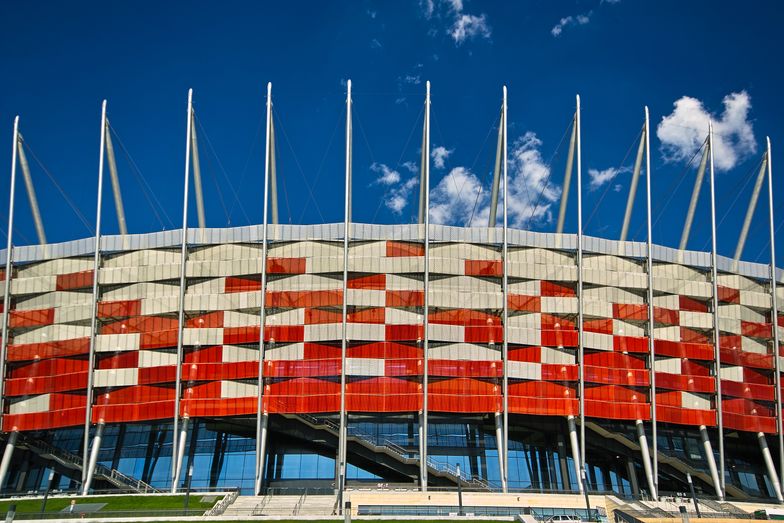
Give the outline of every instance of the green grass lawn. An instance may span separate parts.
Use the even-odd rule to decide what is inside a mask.
[[[46,505],[46,512],[59,512],[63,509],[69,507],[72,499],[76,500],[77,504],[92,503],[107,503],[96,515],[105,512],[132,512],[178,510],[184,509],[185,495],[162,496],[154,495],[133,495],[131,496],[88,496],[56,497],[48,498]],[[18,514],[27,513],[40,513],[43,499],[19,499],[17,500],[0,500],[0,514],[6,515],[10,504],[16,504],[16,510]],[[200,501],[205,497],[214,497],[200,493],[189,496],[189,510],[199,510],[204,511],[213,506],[220,496],[215,497],[214,501],[204,502]]]

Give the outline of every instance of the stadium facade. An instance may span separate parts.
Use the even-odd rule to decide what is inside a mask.
[[[347,190],[345,223],[310,225],[267,224],[271,129],[269,121],[263,225],[223,229],[193,228],[147,234],[101,235],[64,243],[9,247],[5,252],[2,361],[2,429],[5,449],[0,467],[0,486],[7,492],[60,489],[239,487],[245,494],[303,488],[330,491],[367,484],[429,489],[463,487],[494,491],[611,492],[632,496],[689,491],[688,476],[703,494],[736,499],[781,499],[777,463],[781,463],[781,334],[784,329],[782,274],[769,266],[659,245],[566,234],[517,230],[503,226],[457,227],[429,224],[427,190],[421,199],[422,223],[399,225],[352,224]],[[505,152],[505,103],[498,149]],[[423,157],[423,187],[429,186],[427,153]],[[579,111],[576,132],[579,213]],[[350,159],[350,108],[347,129],[347,155]],[[189,168],[186,164],[185,217]]]

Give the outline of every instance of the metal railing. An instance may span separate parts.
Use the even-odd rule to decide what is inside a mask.
[[[354,428],[347,431],[347,436],[355,439],[365,446],[376,452],[382,452],[395,455],[402,462],[408,464],[415,464],[419,463],[419,457],[412,457],[410,452],[401,446],[387,439],[380,442],[372,436],[364,433]],[[456,467],[444,462],[438,461],[429,456],[427,460],[427,467],[439,475],[446,476],[456,482],[460,482],[470,487],[486,490],[492,490],[490,483],[482,479],[467,475],[462,471],[458,474]],[[326,427],[334,436],[339,437],[340,426],[331,420],[303,413],[296,415],[313,428]]]
[[[219,501],[211,508],[204,513],[204,516],[218,516],[223,514],[228,506],[229,506],[236,500],[239,495],[239,489],[236,489],[231,492],[225,496]]]
[[[33,438],[20,434],[21,443],[34,452],[43,456],[48,456],[69,468],[75,468],[81,470],[83,466],[83,461],[81,457],[68,451],[41,440]],[[159,492],[161,491],[140,480],[122,473],[118,470],[109,468],[100,464],[96,464],[94,473],[96,477],[102,478],[111,483],[119,487],[124,487],[139,493]]]

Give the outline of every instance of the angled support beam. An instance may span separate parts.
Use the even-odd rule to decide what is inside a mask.
[[[89,461],[84,462],[82,463],[87,463],[86,472],[86,476],[82,488],[82,495],[86,496],[89,492],[93,478],[100,450],[105,425],[103,421],[100,421],[97,425],[90,454]]]
[[[46,237],[35,190],[32,179],[29,166],[24,149],[24,139],[19,134],[20,146],[18,152],[19,163],[22,171],[28,197],[29,203],[33,217],[37,235],[40,245],[47,245]]]
[[[10,292],[11,286],[11,276],[13,271],[12,262],[14,214],[15,204],[15,192],[17,157],[20,143],[18,130],[19,126],[19,116],[15,116],[13,130],[12,161],[10,177],[8,226],[7,232],[6,255],[4,269],[4,277],[5,281],[3,299],[2,326],[2,337],[0,341],[0,423],[1,423],[4,410],[4,403],[5,367],[8,342],[8,323],[11,306]],[[0,489],[2,486],[2,481],[0,481]]]
[[[82,465],[82,475],[83,495],[87,494],[92,479],[90,471],[85,467],[88,463],[89,438],[91,422],[94,379],[95,351],[97,328],[99,279],[102,206],[104,159],[107,131],[107,103],[105,99],[102,104],[100,136],[100,142],[96,215],[96,230],[94,246],[94,258],[91,309],[91,326],[88,359],[88,366],[83,444]],[[99,438],[97,432],[95,437]]]
[[[269,113],[268,144],[269,150],[267,164],[268,162],[271,205],[271,220],[273,225],[279,225],[278,204],[277,179],[276,156],[276,146],[274,126],[274,119],[271,110],[271,101],[270,104]]]
[[[636,194],[642,163],[643,155],[645,151],[645,148],[647,129],[644,127],[641,137],[635,161],[629,193],[620,237],[621,242],[626,241]]]
[[[420,165],[420,189],[419,196],[418,219],[417,223],[421,224],[425,224],[426,200],[426,195],[425,193],[427,189],[426,184],[426,162],[429,162],[429,146],[427,143],[427,116],[423,124],[422,145],[421,143]]]
[[[704,452],[716,494],[719,500],[724,500],[724,491],[719,476],[711,442],[710,441],[706,426],[702,425],[699,429]]]
[[[263,487],[266,452],[268,415],[263,405],[264,384],[263,373],[265,353],[267,265],[268,241],[268,210],[270,177],[273,163],[270,159],[271,154],[274,149],[274,144],[272,134],[272,106],[271,95],[272,85],[270,81],[267,86],[267,99],[266,106],[267,128],[265,150],[265,159],[262,242],[262,265],[260,305],[260,330],[258,376],[256,440],[255,487],[255,495],[260,495]]]
[[[651,464],[651,459],[645,429],[642,420],[635,420],[636,427],[641,453],[641,457],[646,478],[650,494],[653,500],[657,500],[658,497]]]
[[[14,431],[9,434],[2,458],[0,462],[0,490],[3,488],[8,472],[19,434],[18,431]]]
[[[181,233],[181,259],[179,291],[178,331],[177,346],[177,362],[175,384],[175,406],[173,416],[171,475],[172,480],[171,492],[175,494],[180,473],[179,463],[173,452],[178,448],[178,427],[180,416],[180,404],[182,373],[183,347],[183,335],[185,323],[184,304],[186,285],[186,266],[188,251],[187,247],[188,235],[188,227],[187,223],[189,194],[189,183],[193,121],[193,111],[192,107],[193,89],[188,90],[186,137],[186,147],[184,177],[183,204],[183,217]]]
[[[116,162],[115,154],[108,121],[105,134],[106,138],[106,157],[109,168],[116,212],[120,234],[125,237],[128,233],[125,214]]]
[[[697,205],[708,160],[709,150],[707,145],[704,150],[697,174],[684,225],[678,250],[682,251],[686,249]]]
[[[194,188],[197,210],[198,225],[200,230],[203,230],[206,226],[202,181],[200,167],[200,159],[197,136],[194,119],[192,115],[191,120],[191,139],[193,170],[194,184]]]
[[[491,200],[488,227],[492,228],[496,226],[497,208],[502,165],[502,160],[503,148],[503,144],[505,140],[504,129],[504,115],[505,107],[502,107],[502,113],[499,125],[497,144],[496,155],[494,167],[494,173],[491,191]]]
[[[750,201],[744,220],[738,242],[733,259],[733,271],[737,270],[738,263],[742,254],[748,234],[750,226],[756,207],[766,173],[767,169],[767,153],[763,158],[759,172],[757,177],[755,183]]]
[[[570,414],[567,418],[567,425],[568,429],[573,462],[574,462],[576,479],[578,489],[581,495],[584,491],[584,487],[580,471],[582,461],[581,457],[579,440],[574,416]]]
[[[566,164],[565,174],[562,194],[559,208],[559,212],[556,229],[556,233],[562,233],[564,225],[572,174],[573,168],[575,145],[577,133],[577,123],[575,119],[573,124]]]
[[[774,493],[779,503],[784,503],[784,497],[782,497],[781,487],[778,475],[766,441],[766,436],[763,432],[759,432],[757,436],[761,451],[768,475],[774,490]]]

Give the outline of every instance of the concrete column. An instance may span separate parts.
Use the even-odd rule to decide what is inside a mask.
[[[87,495],[89,491],[94,475],[94,473],[98,457],[104,429],[105,425],[103,421],[98,423],[93,441],[85,478],[82,489],[82,495]]]
[[[777,499],[780,503],[784,502],[784,498],[782,494],[778,475],[775,468],[767,443],[765,433],[759,432],[757,436],[760,447],[766,467],[769,478],[773,485],[775,494]]]
[[[264,482],[264,465],[266,457],[267,436],[268,428],[268,413],[262,413],[260,417],[259,445],[258,468],[259,472],[256,487],[256,495],[260,495]]]
[[[706,458],[714,485],[717,497],[723,501],[724,497],[714,455],[706,426],[702,425],[700,428],[700,434]]]
[[[580,474],[581,465],[580,454],[580,449],[575,420],[574,415],[569,415],[567,418],[567,422],[572,453],[575,468],[576,480],[579,492],[583,494],[584,488]]]
[[[495,429],[498,451],[499,468],[500,472],[502,491],[507,492],[507,484],[506,471],[504,466],[505,462],[504,456],[503,433],[503,420],[500,413],[496,412],[494,415],[495,425]]]
[[[15,447],[18,437],[18,432],[15,431],[10,433],[0,464],[0,490],[2,490],[6,480],[8,471]]]
[[[188,423],[189,419],[187,415],[182,418],[182,420],[179,438],[178,439],[178,446],[175,465],[175,472],[171,488],[171,493],[176,493],[178,487],[185,450],[188,428]]]
[[[652,470],[650,454],[646,435],[643,423],[641,420],[636,420],[636,426],[639,443],[641,450],[643,466],[645,472],[650,494],[653,500],[657,500],[658,496]]]

